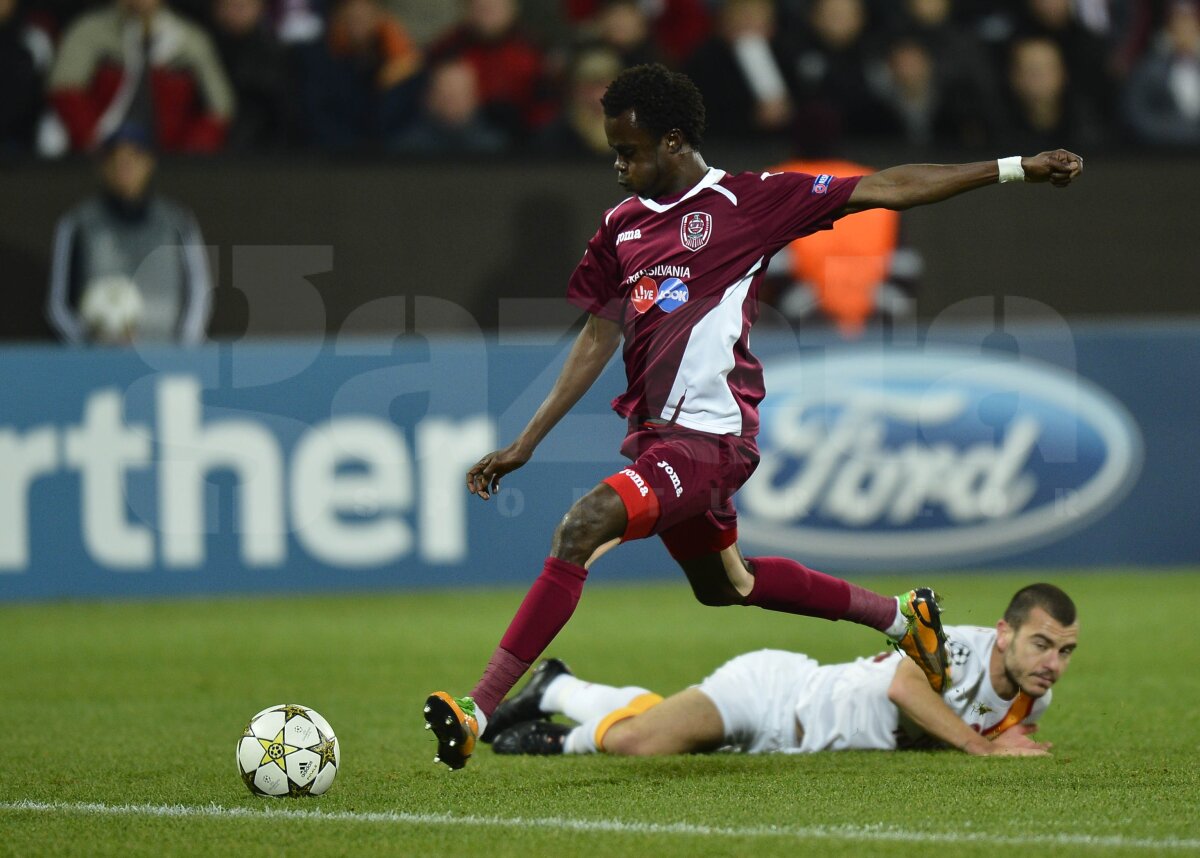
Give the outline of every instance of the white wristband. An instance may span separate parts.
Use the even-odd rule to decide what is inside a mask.
[[[1011,156],[998,159],[999,183],[1004,183],[1016,181],[1024,181],[1025,177],[1025,173],[1021,163],[1022,159],[1021,156]]]

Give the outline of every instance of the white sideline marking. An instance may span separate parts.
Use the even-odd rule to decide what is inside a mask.
[[[553,829],[588,832],[734,837],[777,837],[880,842],[923,842],[945,844],[983,844],[1011,846],[1070,846],[1161,849],[1199,849],[1200,839],[1160,838],[1134,838],[1069,834],[1015,835],[980,832],[942,832],[907,830],[884,825],[841,825],[724,827],[685,823],[658,823],[543,817],[535,818],[457,815],[447,813],[365,812],[226,807],[214,804],[200,806],[69,802],[40,802],[26,800],[0,803],[0,811],[63,813],[105,816],[193,817],[227,819],[293,819],[299,821],[343,822],[381,824]]]

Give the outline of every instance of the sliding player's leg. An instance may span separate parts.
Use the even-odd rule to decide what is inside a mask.
[[[497,734],[493,747],[496,753],[538,755],[604,753],[632,756],[652,756],[709,751],[721,746],[725,733],[720,714],[710,699],[696,689],[687,689],[665,700],[644,688],[604,686],[568,676],[555,681],[559,687],[549,691],[542,703],[543,711],[563,714],[579,723],[575,726],[540,720],[523,722]]]

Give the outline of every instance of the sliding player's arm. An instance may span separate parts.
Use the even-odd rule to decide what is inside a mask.
[[[467,474],[467,486],[470,492],[486,500],[499,489],[501,477],[525,464],[531,457],[535,448],[556,424],[562,419],[599,377],[621,341],[621,328],[618,323],[591,314],[576,340],[553,388],[517,439],[507,447],[484,456]]]
[[[863,177],[858,183],[840,214],[844,215],[875,208],[898,210],[939,202],[971,190],[997,183],[1000,179],[999,161],[992,160],[957,165],[913,164],[891,167]],[[1083,158],[1066,150],[1060,149],[1020,159],[1025,182],[1040,183],[1049,182],[1057,187],[1065,187],[1082,174]]]
[[[903,714],[925,732],[948,745],[970,754],[982,756],[999,755],[1040,756],[1048,754],[1049,744],[1036,742],[1026,736],[1030,730],[1007,730],[1003,741],[991,741],[978,734],[959,718],[931,688],[923,671],[913,660],[905,658],[900,663],[888,690],[889,700],[899,708]]]

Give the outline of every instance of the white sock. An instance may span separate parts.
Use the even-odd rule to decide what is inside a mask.
[[[597,683],[591,683],[564,674],[551,681],[544,692],[540,707],[545,712],[562,714],[581,724],[595,718],[602,718],[612,712],[628,705],[639,696],[649,693],[647,689],[631,686],[618,688]]]
[[[598,749],[595,743],[595,732],[603,716],[600,716],[576,727],[565,737],[563,748],[563,754],[591,754],[598,753]]]
[[[901,598],[896,596],[896,613],[895,618],[885,633],[888,637],[898,641],[903,637],[907,630],[908,626],[908,621],[901,611]]]
[[[551,713],[562,713],[565,700],[572,695],[577,688],[587,684],[572,675],[563,673],[553,679],[546,687],[538,707],[544,712]]]

